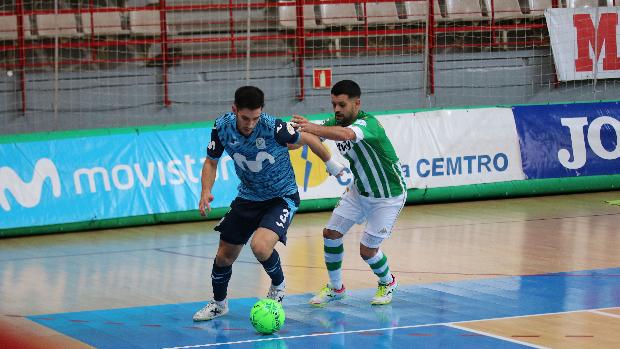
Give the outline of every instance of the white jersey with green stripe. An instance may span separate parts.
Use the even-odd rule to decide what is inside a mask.
[[[382,125],[373,115],[360,111],[355,122],[349,126],[356,134],[356,139],[349,141],[336,141],[337,147],[341,154],[349,161],[351,170],[354,176],[354,184],[361,195],[378,198],[386,198],[399,196],[405,192],[406,188],[399,161],[392,144],[388,138]],[[324,126],[337,126],[336,119],[333,117],[323,122]]]

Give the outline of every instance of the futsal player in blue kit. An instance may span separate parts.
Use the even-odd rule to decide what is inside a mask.
[[[286,232],[299,205],[300,199],[293,169],[288,152],[289,147],[297,147],[305,144],[326,163],[327,170],[332,175],[338,175],[345,166],[330,158],[330,154],[317,136],[303,132],[299,132],[290,124],[263,112],[264,94],[258,87],[244,86],[236,90],[232,112],[224,114],[216,120],[207,149],[207,156],[202,169],[202,190],[199,206],[200,213],[205,216],[214,197],[211,191],[214,184],[218,161],[225,150],[234,161],[236,173],[240,180],[238,196],[232,202],[229,211],[215,228],[220,234],[219,244],[211,275],[214,299],[193,315],[193,321],[206,321],[228,313],[227,289],[232,272],[232,265],[239,255],[243,247],[251,238],[250,246],[255,256],[272,280],[267,297],[281,303],[285,293],[285,281],[278,252],[274,248],[277,242],[286,243]]]

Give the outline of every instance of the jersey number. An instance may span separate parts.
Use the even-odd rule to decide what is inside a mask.
[[[276,225],[282,228],[284,228],[284,222],[285,224],[287,220],[289,215],[289,210],[287,209],[283,209],[283,211],[279,218],[280,218],[280,222],[276,221]]]

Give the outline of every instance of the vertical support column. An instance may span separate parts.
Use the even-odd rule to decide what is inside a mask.
[[[161,32],[160,37],[162,53],[162,74],[163,80],[164,98],[163,102],[165,107],[171,106],[171,102],[169,96],[168,68],[168,48],[167,25],[167,18],[166,14],[167,10],[166,4],[166,0],[160,0],[160,30]]]
[[[435,36],[434,4],[434,0],[428,0],[428,4],[427,35],[427,77],[428,81],[427,90],[427,95],[434,95],[435,91],[434,70],[434,58]]]
[[[560,86],[560,84],[559,79],[557,75],[557,71],[555,67],[555,64],[552,64],[554,73],[553,76],[553,84],[555,88],[559,88]],[[559,2],[559,0],[552,0],[552,6],[553,8],[557,8],[560,7]]]
[[[494,0],[491,0],[491,10],[490,8],[491,14],[491,43],[493,49],[496,42],[496,38],[495,21],[495,11]]]
[[[297,64],[299,83],[299,92],[296,98],[301,101],[305,99],[304,82],[304,67],[305,45],[304,17],[303,11],[304,7],[304,0],[296,0],[296,45],[295,56]]]
[[[90,30],[91,32],[89,45],[90,47],[91,57],[94,62],[97,58],[97,52],[94,47],[93,45],[95,40],[95,35],[94,30],[95,32],[94,15],[94,0],[89,0],[89,13],[88,13],[90,20]],[[80,10],[80,16],[82,16],[82,12]]]
[[[230,50],[231,56],[235,56],[237,52],[236,50],[235,39],[234,17],[233,8],[233,4],[234,6],[233,0],[229,0],[229,23],[230,45],[231,45]]]
[[[363,3],[362,11],[363,11],[362,15],[364,19],[364,39],[365,37],[364,47],[367,51],[369,48],[369,31],[367,13],[367,0],[364,0]]]
[[[26,89],[25,78],[26,56],[25,41],[24,18],[24,13],[23,0],[16,0],[17,21],[18,37],[18,59],[20,80],[21,100],[21,110],[24,114],[26,110]]]

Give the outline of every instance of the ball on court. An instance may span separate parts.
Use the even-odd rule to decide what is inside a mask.
[[[251,310],[250,319],[252,325],[259,333],[266,334],[271,334],[278,331],[283,326],[285,319],[285,314],[281,304],[271,299],[262,299],[255,303]]]

